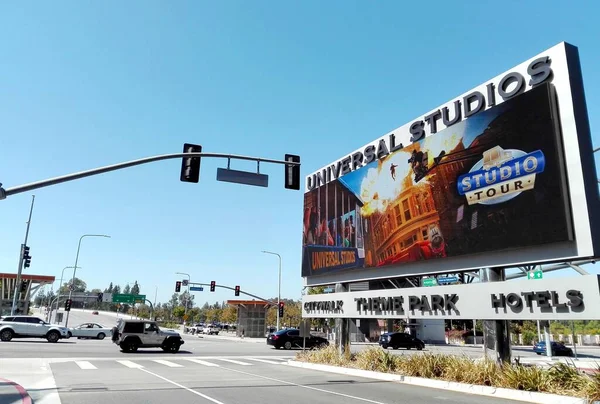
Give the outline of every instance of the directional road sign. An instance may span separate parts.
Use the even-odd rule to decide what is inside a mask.
[[[131,304],[140,302],[144,302],[146,298],[146,295],[123,294],[122,294],[115,294],[111,297],[113,298],[113,303],[127,303]]]
[[[541,279],[543,278],[543,274],[542,270],[538,269],[537,270],[531,271],[530,271],[527,273],[528,277],[528,279]]]
[[[437,284],[437,282],[435,278],[425,278],[427,279],[423,279],[423,286],[427,287],[430,286],[436,286]]]

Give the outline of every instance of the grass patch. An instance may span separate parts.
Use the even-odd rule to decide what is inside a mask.
[[[518,364],[506,364],[500,365],[488,359],[474,360],[467,357],[430,353],[421,353],[410,355],[395,355],[378,347],[370,347],[353,355],[347,346],[341,354],[335,346],[330,346],[320,350],[299,352],[296,357],[297,361],[355,368],[365,370],[464,383],[546,393],[558,394],[582,398],[592,401],[600,400],[600,373],[590,376],[565,363],[558,363],[547,369],[534,366],[525,366]]]

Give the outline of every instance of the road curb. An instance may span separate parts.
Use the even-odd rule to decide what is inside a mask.
[[[32,400],[27,391],[19,384],[10,380],[2,378],[0,378],[0,383],[5,383],[15,388],[20,395],[21,397],[21,403],[24,404],[32,404]]]
[[[546,393],[530,392],[510,389],[476,385],[438,380],[398,375],[357,369],[310,363],[289,360],[288,365],[300,368],[310,369],[359,377],[395,382],[432,388],[448,390],[465,393],[520,401],[532,403],[547,404],[588,404],[588,400],[574,397],[558,395]]]

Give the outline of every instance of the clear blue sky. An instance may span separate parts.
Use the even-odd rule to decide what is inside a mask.
[[[285,152],[302,155],[303,176],[380,136],[563,40],[580,47],[592,131],[600,126],[600,54],[598,50],[600,4],[593,1],[505,1],[430,2],[340,1],[275,2],[141,1],[1,3],[0,12],[0,181],[7,187],[134,158],[180,151],[184,142],[203,144],[204,150],[283,159]],[[180,161],[162,162],[38,190],[29,241],[33,260],[27,273],[60,275],[62,267],[73,265],[79,236],[86,233],[106,233],[113,239],[85,239],[83,244],[78,275],[92,288],[139,280],[142,292],[152,296],[157,285],[159,302],[172,295],[177,271],[189,272],[194,280],[236,285],[264,296],[277,295],[277,257],[261,254],[264,248],[283,255],[283,297],[299,298],[301,289],[300,272],[303,192],[283,189],[283,167],[265,164],[260,169],[271,176],[269,189],[215,182],[216,168],[225,166],[223,160],[203,160],[200,184],[179,182]],[[24,193],[0,202],[0,272],[15,271],[32,193]],[[197,294],[198,303],[234,298],[231,292]],[[233,163],[232,168],[253,170],[252,163]]]

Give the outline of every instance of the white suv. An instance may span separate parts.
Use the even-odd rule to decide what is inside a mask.
[[[8,316],[0,320],[0,340],[7,342],[14,338],[44,338],[51,342],[55,343],[62,338],[68,338],[68,328],[48,323],[37,317],[31,316]]]

